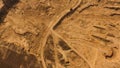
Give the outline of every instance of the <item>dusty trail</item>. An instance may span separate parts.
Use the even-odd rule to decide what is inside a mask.
[[[46,29],[44,33],[46,33],[42,35],[44,36],[41,36],[45,38],[41,40],[43,40],[41,44],[40,42],[40,48],[38,50],[38,54],[40,51],[41,55],[40,53],[43,65],[44,68],[46,68],[45,62],[44,59],[44,55],[43,57],[44,53],[43,55],[44,51],[44,47],[46,43],[48,35],[49,36],[51,32],[52,29],[53,31],[54,26],[65,16],[69,13],[71,12],[74,11],[79,7],[82,0],[78,0],[77,5],[76,3],[75,7],[72,8],[72,11],[71,10],[71,8],[67,9],[61,13],[61,14],[56,17],[56,19],[54,19],[54,20],[50,22],[50,24],[47,29]]]
[[[43,57],[43,52],[44,50],[43,50],[47,40],[47,38],[52,33],[51,31],[54,31],[55,28],[56,28],[57,25],[59,25],[66,16],[68,16],[69,14],[73,14],[79,8],[79,12],[83,11],[85,9],[91,6],[95,6],[96,5],[96,3],[92,3],[92,2],[90,2],[82,6],[80,6],[81,5],[82,0],[78,0],[74,7],[71,8],[69,8],[64,11],[61,14],[55,17],[56,19],[52,20],[50,23],[50,25],[47,27],[47,29],[45,30],[45,32],[44,32],[45,34],[44,33],[42,37],[43,37],[42,42],[40,45],[42,45],[42,46],[40,46],[40,48],[38,49],[38,53],[41,52],[41,59],[44,59],[44,57]],[[43,66],[44,66],[44,68],[46,68],[44,60],[41,61],[43,62]],[[84,60],[87,61],[89,65],[89,62],[87,60]],[[74,50],[76,50],[74,49]],[[80,7],[80,8],[79,7]],[[82,57],[83,58],[83,57]]]

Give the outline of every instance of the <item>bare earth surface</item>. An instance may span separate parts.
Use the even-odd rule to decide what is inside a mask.
[[[120,68],[120,0],[0,0],[0,68]]]

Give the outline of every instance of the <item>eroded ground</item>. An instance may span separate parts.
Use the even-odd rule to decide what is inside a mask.
[[[120,68],[120,0],[0,0],[0,68]]]

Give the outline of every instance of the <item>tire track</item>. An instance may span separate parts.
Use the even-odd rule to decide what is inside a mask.
[[[81,52],[79,52],[73,47],[62,37],[54,31],[52,31],[53,34],[61,39],[68,44],[68,45],[71,49],[72,50],[77,53],[77,55],[83,59],[90,67],[91,68],[93,68],[91,64],[89,62],[84,56],[79,53]]]
[[[44,56],[43,52],[44,54],[44,47],[46,43],[47,39],[47,38],[50,34],[51,32],[51,28],[53,31],[54,26],[60,22],[62,21],[60,20],[62,20],[70,13],[74,11],[76,11],[76,10],[80,5],[82,1],[83,0],[78,0],[77,5],[76,3],[75,7],[72,8],[72,10],[69,8],[61,13],[61,14],[56,17],[56,19],[55,19],[52,21],[51,21],[49,26],[48,27],[45,31],[42,37],[44,37],[44,38],[40,40],[43,40],[41,44],[40,42],[40,47],[38,49],[38,55],[40,53],[42,54],[40,54],[43,66],[43,68],[47,68],[45,64],[44,58],[43,54]]]
[[[40,47],[38,48],[38,54],[40,54],[43,63],[44,68],[46,68],[45,61],[44,61],[43,52],[44,52],[44,46],[45,46],[47,40],[47,37],[51,34],[51,30],[57,29],[56,28],[59,25],[61,24],[62,21],[69,15],[73,14],[79,8],[79,11],[83,11],[86,8],[92,5],[93,6],[97,4],[94,4],[90,2],[90,3],[89,3],[83,6],[80,6],[82,2],[82,0],[79,0],[77,1],[77,4],[75,4],[75,6],[71,8],[69,8],[64,11],[59,15],[55,17],[56,19],[55,19],[50,22],[50,24],[47,29],[45,30],[44,34],[42,35],[43,38],[40,39],[43,41],[40,43]],[[40,54],[41,51],[41,54]],[[79,8],[80,7],[80,8]]]

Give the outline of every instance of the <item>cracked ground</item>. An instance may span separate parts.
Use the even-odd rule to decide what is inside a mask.
[[[0,0],[0,68],[120,68],[120,0]]]

